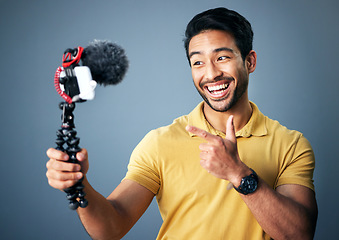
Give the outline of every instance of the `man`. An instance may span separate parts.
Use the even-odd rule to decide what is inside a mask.
[[[256,69],[256,52],[252,50],[253,33],[249,22],[236,12],[223,8],[209,10],[195,16],[187,26],[185,45],[195,87],[204,99],[189,115],[178,118],[171,125],[154,130],[147,134],[132,153],[126,177],[107,199],[102,196],[93,189],[86,179],[88,168],[87,152],[84,148],[77,156],[80,164],[67,163],[68,155],[53,149],[48,150],[47,176],[52,187],[59,189],[67,188],[83,177],[89,206],[78,211],[81,221],[93,239],[119,239],[127,233],[145,211],[156,195],[163,222],[157,239],[313,239],[317,217],[317,207],[312,178],[314,167],[314,156],[311,146],[301,133],[289,130],[263,115],[254,103],[249,101],[247,88],[250,74]]]

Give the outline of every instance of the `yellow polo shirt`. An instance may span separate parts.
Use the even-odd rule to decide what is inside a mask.
[[[157,239],[192,239],[197,240],[218,239],[271,239],[264,232],[248,208],[239,195],[234,189],[226,190],[228,181],[216,178],[200,166],[199,146],[204,140],[186,131],[185,126],[191,125],[201,128],[213,134],[225,137],[223,133],[216,130],[206,121],[202,109],[204,103],[200,103],[190,114],[177,119],[170,125],[149,132],[133,151],[128,168],[126,178],[137,182],[152,191],[156,196],[163,222]],[[311,146],[301,133],[289,130],[281,125],[276,121],[269,119],[260,112],[255,104],[251,102],[253,113],[249,121],[241,130],[236,133],[240,158],[274,189],[279,185],[288,184],[299,184],[314,190],[313,180],[314,156]]]

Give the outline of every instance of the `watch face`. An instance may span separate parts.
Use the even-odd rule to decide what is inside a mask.
[[[246,194],[251,193],[255,191],[257,187],[257,182],[253,177],[249,176],[246,176],[244,180],[242,185],[242,189]]]
[[[241,182],[239,187],[238,188],[234,187],[234,189],[240,193],[244,194],[245,195],[252,193],[255,191],[256,191],[258,184],[258,177],[254,170],[252,168],[252,174],[243,178]]]

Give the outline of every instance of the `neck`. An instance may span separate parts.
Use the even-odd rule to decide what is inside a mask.
[[[229,116],[233,115],[234,117],[234,122],[235,132],[239,131],[240,130],[246,125],[250,118],[252,114],[252,108],[249,101],[247,91],[243,94],[243,95],[238,101],[232,108],[225,112],[218,112],[212,109],[208,104],[204,103],[204,113],[207,120],[215,129],[220,131],[224,133],[226,132],[226,123]]]

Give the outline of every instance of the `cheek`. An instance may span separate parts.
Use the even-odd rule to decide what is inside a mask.
[[[236,75],[237,73],[238,78],[242,79],[247,78],[249,73],[248,73],[246,68],[243,66],[244,67],[239,67],[237,70]]]
[[[245,70],[243,66],[239,64],[230,64],[228,65],[223,67],[221,71],[223,72],[226,77],[228,76],[233,78],[235,79],[242,78],[246,72],[244,72]]]
[[[232,62],[234,63],[228,63],[221,65],[219,69],[225,74],[228,75],[234,75],[237,71],[238,67],[236,63]]]
[[[191,71],[193,81],[195,85],[199,85],[199,84],[201,81],[203,77],[201,73],[201,72],[194,70]]]

